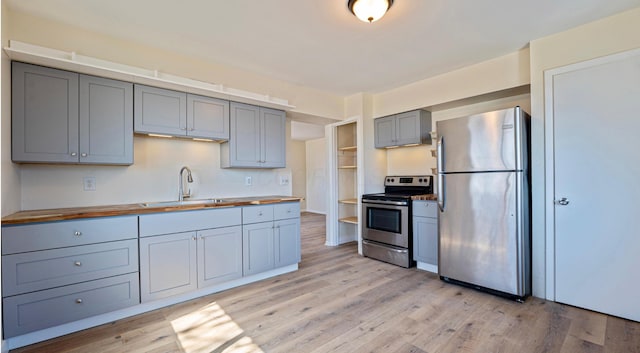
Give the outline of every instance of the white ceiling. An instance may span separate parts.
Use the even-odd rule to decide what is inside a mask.
[[[255,72],[281,80],[343,95],[361,92],[379,92],[513,52],[527,46],[529,41],[629,9],[640,6],[640,0],[397,0],[386,16],[373,24],[361,22],[348,11],[345,0],[192,0],[186,1],[164,0],[4,0],[10,8],[110,35],[135,41]]]

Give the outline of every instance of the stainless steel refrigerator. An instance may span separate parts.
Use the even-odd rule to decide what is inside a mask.
[[[438,172],[437,189],[439,209],[439,276],[446,281],[455,282],[521,299],[531,293],[531,270],[529,141],[530,116],[518,107],[503,110],[437,122],[437,142]]]

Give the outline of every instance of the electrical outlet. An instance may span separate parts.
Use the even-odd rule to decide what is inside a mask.
[[[245,185],[247,186],[251,186],[252,184],[252,177],[250,176],[246,176],[245,179]]]
[[[83,190],[86,191],[95,191],[96,189],[96,178],[94,177],[84,177],[83,180]]]
[[[280,175],[279,185],[289,185],[289,176],[287,175]]]

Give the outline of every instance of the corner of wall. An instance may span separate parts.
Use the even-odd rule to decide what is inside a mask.
[[[0,111],[1,117],[0,123],[1,127],[0,140],[0,181],[2,194],[0,212],[2,216],[18,211],[21,207],[20,177],[19,173],[20,167],[11,161],[11,63],[9,58],[3,50],[0,59]],[[8,31],[9,27],[9,13],[5,4],[3,1],[1,12],[1,35],[3,48],[7,42],[9,35]]]

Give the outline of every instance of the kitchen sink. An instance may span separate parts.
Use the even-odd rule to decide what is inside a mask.
[[[154,207],[173,207],[180,206],[199,205],[218,204],[223,203],[227,200],[221,199],[216,199],[210,198],[212,199],[198,199],[194,200],[172,201],[166,201],[154,202],[140,203],[140,206],[153,208]]]

